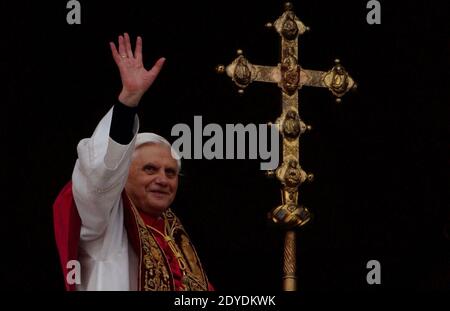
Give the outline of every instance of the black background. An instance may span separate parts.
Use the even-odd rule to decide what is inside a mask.
[[[444,1],[382,1],[382,25],[367,25],[366,1],[293,1],[296,14],[312,30],[300,38],[300,64],[307,69],[329,70],[337,57],[358,83],[358,92],[347,94],[339,105],[326,89],[306,88],[301,90],[300,114],[303,120],[315,129],[301,138],[301,164],[304,169],[315,174],[315,182],[301,187],[301,201],[314,213],[314,221],[298,232],[298,282],[300,291],[314,291],[400,289],[450,289],[448,182],[448,107],[449,35]],[[13,1],[0,3],[3,27],[0,64],[2,73],[1,124],[1,205],[3,209],[1,285],[11,289],[30,290],[63,290],[63,284],[53,234],[51,206],[58,192],[69,179],[76,159],[76,145],[80,139],[90,136],[97,123],[113,104],[120,90],[120,79],[107,44],[124,31],[144,37],[144,63],[149,68],[158,57],[165,55],[167,62],[157,81],[140,104],[141,131],[154,131],[170,139],[172,125],[182,122],[193,126],[193,115],[203,115],[203,123],[264,123],[275,120],[280,115],[280,90],[274,85],[254,83],[240,97],[229,78],[214,73],[216,64],[232,62],[239,47],[253,64],[275,65],[279,59],[279,38],[275,31],[266,29],[263,24],[275,20],[282,12],[282,1],[157,2],[153,1],[81,1],[82,25],[67,25],[65,2]],[[259,168],[260,160],[184,160],[184,171],[174,208],[193,239],[210,279],[218,290],[254,290],[277,291],[281,289],[282,233],[268,225],[265,214],[280,203],[278,181],[267,179]],[[371,258],[381,262],[382,285],[368,285],[366,264]]]

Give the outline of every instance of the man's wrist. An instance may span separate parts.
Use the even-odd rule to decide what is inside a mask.
[[[118,100],[123,104],[129,107],[137,107],[139,103],[142,96],[142,94],[130,93],[128,91],[124,90],[123,89],[119,95]]]

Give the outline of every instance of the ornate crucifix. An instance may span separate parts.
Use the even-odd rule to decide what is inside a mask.
[[[282,89],[282,114],[273,125],[278,129],[283,138],[283,163],[274,171],[268,172],[268,176],[276,176],[281,183],[282,204],[271,211],[268,215],[272,221],[286,229],[284,249],[283,290],[288,291],[296,291],[296,239],[294,229],[302,226],[308,222],[311,216],[308,210],[299,204],[299,187],[303,182],[312,180],[314,175],[305,173],[299,163],[299,136],[311,128],[302,121],[299,115],[298,103],[299,95],[298,90],[304,86],[325,87],[329,89],[336,98],[337,103],[341,101],[341,97],[351,89],[356,87],[355,83],[340,63],[339,60],[335,60],[335,66],[328,72],[304,69],[299,65],[298,54],[298,37],[309,29],[297,17],[293,11],[292,3],[285,3],[285,11],[273,24],[268,22],[267,27],[273,27],[281,37],[281,62],[276,66],[265,66],[251,64],[243,55],[242,49],[237,51],[238,57],[228,66],[218,65],[217,72],[227,74],[239,88],[239,94],[253,81],[275,83]]]

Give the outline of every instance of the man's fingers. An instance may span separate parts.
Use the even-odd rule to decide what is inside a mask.
[[[135,52],[134,54],[136,59],[138,63],[138,64],[142,64],[142,39],[139,35],[136,40]]]
[[[155,77],[158,75],[163,66],[166,59],[163,57],[161,57],[155,64],[150,71],[154,73]]]
[[[166,60],[164,57],[161,57],[155,64],[153,68],[156,68],[154,67],[158,68],[158,72],[160,71],[164,64]]]
[[[115,44],[113,42],[109,42],[113,58],[117,65],[119,65],[120,61],[120,57],[121,58],[118,51],[117,50]]]
[[[125,57],[127,56],[125,46],[124,40],[123,36],[119,35],[118,39],[119,43],[119,51],[120,57],[124,58]]]
[[[128,34],[129,33],[124,33],[124,37],[126,53],[127,57],[132,58],[133,58],[133,54],[132,52],[130,38]]]
[[[152,79],[152,81],[157,77],[163,66],[165,61],[165,60],[164,56],[157,61],[150,71],[147,72],[148,76]]]

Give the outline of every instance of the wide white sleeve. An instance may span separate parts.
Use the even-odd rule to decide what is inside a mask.
[[[122,204],[118,204],[128,176],[129,168],[137,134],[139,125],[139,121],[136,115],[133,130],[134,136],[131,142],[127,145],[118,144],[109,137],[113,107],[101,120],[91,138],[81,140],[77,148],[78,158],[76,162],[72,177],[74,198],[82,224],[80,238],[82,242],[92,241],[101,237],[104,233],[112,216],[118,213],[112,209],[117,208]]]

